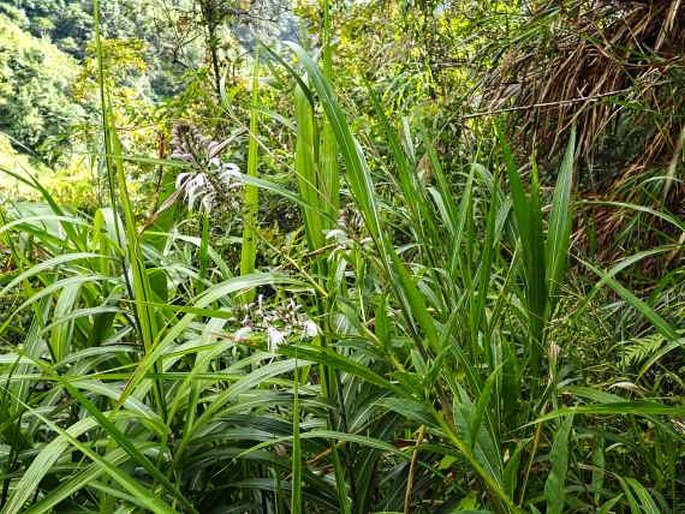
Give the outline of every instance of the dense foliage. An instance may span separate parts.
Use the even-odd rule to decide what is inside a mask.
[[[26,34],[4,17],[0,17],[0,32],[2,36],[0,55],[3,77],[2,87],[0,91],[0,115],[3,131],[26,147],[45,156],[48,161],[53,163],[59,158],[61,150],[71,135],[80,114],[78,106],[69,98],[69,90],[78,72],[76,63],[48,42],[37,40]]]
[[[384,2],[168,0],[121,1],[0,0],[0,426],[0,512],[394,513],[523,512],[681,513],[685,508],[685,382],[682,167],[685,127],[680,92],[682,63],[675,54],[685,8],[678,2]]]

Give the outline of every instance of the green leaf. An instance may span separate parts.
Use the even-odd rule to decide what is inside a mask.
[[[298,363],[296,357],[294,372],[293,393],[294,397],[293,402],[292,425],[293,436],[292,451],[292,484],[290,508],[291,514],[301,514],[302,510],[302,455],[300,435],[300,424],[299,383]]]
[[[545,483],[544,494],[547,504],[547,514],[562,514],[564,510],[566,492],[565,491],[565,485],[568,466],[569,445],[568,441],[573,421],[573,415],[568,415],[563,419],[561,424],[557,431],[549,457],[551,468],[550,472]]]
[[[545,251],[548,295],[553,298],[566,270],[569,249],[572,221],[571,200],[571,194],[573,182],[573,159],[576,135],[575,128],[571,132],[570,138],[564,156],[554,192]]]
[[[247,184],[244,189],[243,204],[243,227],[240,266],[240,275],[248,275],[254,272],[256,259],[257,245],[257,218],[259,206],[258,188],[254,185]],[[258,126],[259,114],[258,110],[259,96],[259,55],[257,51],[254,58],[254,65],[252,85],[252,103],[250,123],[250,136],[248,146],[247,169],[247,176],[256,177],[258,168]],[[242,298],[245,303],[249,303],[253,300],[255,295],[254,290],[247,290]]]

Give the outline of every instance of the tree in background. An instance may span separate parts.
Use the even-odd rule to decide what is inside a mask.
[[[23,31],[5,17],[0,15],[0,71],[3,79],[0,83],[0,129],[11,137],[17,146],[53,165],[59,161],[84,114],[82,108],[70,98],[70,90],[78,74],[78,64],[74,59],[64,54],[47,41],[35,38]]]

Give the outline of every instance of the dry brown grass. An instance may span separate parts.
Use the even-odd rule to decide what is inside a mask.
[[[492,110],[515,106],[511,119],[515,136],[521,141],[534,142],[540,154],[555,152],[568,127],[576,123],[580,137],[579,146],[582,155],[591,162],[609,162],[621,165],[621,174],[638,171],[653,163],[670,162],[677,147],[685,113],[685,3],[680,0],[636,1],[548,1],[540,4],[521,37],[510,45],[495,73],[489,78],[488,108]]]
[[[578,154],[583,158],[581,188],[587,196],[598,199],[618,199],[667,209],[677,215],[682,213],[685,188],[678,179],[685,139],[685,0],[619,1],[541,0],[516,40],[510,41],[497,68],[488,78],[485,97],[488,111],[508,111],[509,134],[525,156],[534,150],[540,160],[559,154],[569,128],[576,124],[579,136]],[[611,260],[631,242],[622,238],[626,233],[636,246],[664,236],[677,240],[680,234],[663,234],[672,229],[653,219],[646,221],[651,230],[623,230],[635,224],[631,211],[593,207],[584,221],[592,220],[599,256]],[[588,241],[587,225],[580,219],[576,239]],[[647,177],[666,177],[645,187]]]

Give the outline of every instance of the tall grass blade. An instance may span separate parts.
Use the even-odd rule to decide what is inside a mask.
[[[529,326],[528,356],[531,367],[531,371],[534,376],[540,376],[544,325],[546,310],[546,275],[544,267],[544,251],[542,229],[542,212],[540,206],[540,195],[537,177],[537,168],[533,160],[530,194],[526,194],[510,148],[500,129],[496,125],[496,131],[504,159],[507,174],[509,182],[520,243],[518,247],[522,256],[526,291],[524,296]]]
[[[573,129],[565,152],[554,192],[550,216],[545,255],[546,259],[547,288],[549,296],[553,300],[566,269],[569,250],[572,220],[571,201],[571,194],[573,183],[573,159],[575,148],[576,133]]]
[[[334,228],[337,220],[340,203],[340,177],[338,167],[338,151],[334,132],[328,119],[324,119],[322,123],[320,153],[319,163],[320,169],[320,189],[325,199],[331,223],[326,226],[327,230]],[[323,0],[323,49],[322,56],[323,72],[329,81],[333,81],[332,57],[333,51],[331,41],[333,36],[331,24],[330,0]]]
[[[240,275],[249,275],[254,271],[256,258],[257,244],[257,217],[259,205],[258,187],[247,183],[244,187],[243,225],[240,267]],[[247,173],[248,177],[257,177],[258,163],[259,81],[259,52],[255,51],[252,87],[252,100],[249,141],[248,146]],[[248,303],[254,299],[255,290],[248,290],[244,299]]]
[[[544,492],[545,498],[547,502],[547,512],[551,514],[561,514],[564,512],[565,500],[565,484],[568,467],[569,451],[569,436],[573,422],[573,415],[568,415],[563,419],[559,428],[556,433],[550,455],[551,469],[549,474],[545,483]]]
[[[148,304],[153,298],[148,274],[146,270],[137,230],[136,220],[127,185],[128,180],[124,167],[123,152],[114,122],[113,114],[106,90],[103,49],[100,32],[100,17],[98,0],[93,0],[93,8],[95,28],[95,37],[103,133],[104,137],[104,156],[111,198],[112,208],[116,211],[119,205],[123,211],[127,265],[131,272],[131,277],[136,325],[146,353],[153,352],[154,339],[159,332],[155,315]],[[156,401],[164,413],[166,409],[162,383],[156,379],[155,388]],[[122,246],[122,235],[118,233],[118,224],[115,223],[118,243]]]
[[[156,514],[172,514],[176,512],[172,507],[155,496],[150,494],[150,491],[129,475],[113,465],[106,459],[100,456],[74,435],[74,431],[84,433],[88,429],[92,420],[88,419],[83,420],[72,426],[75,431],[65,430],[56,425],[42,415],[32,410],[34,415],[53,430],[58,433],[61,437],[55,440],[61,443],[55,445],[45,457],[47,461],[56,459],[68,444],[72,445],[95,463],[107,474],[131,493],[136,503]],[[22,497],[27,497],[26,493],[20,489],[16,489],[22,494],[13,496],[3,510],[1,514],[14,514],[20,512],[24,503],[19,503]],[[49,470],[45,468],[41,469],[37,466],[34,473],[28,473],[23,476],[29,476],[29,480],[37,485],[41,475]]]
[[[297,125],[297,134],[295,154],[295,167],[298,184],[299,194],[309,208],[303,209],[303,214],[305,226],[305,233],[310,251],[314,251],[324,246],[324,237],[322,221],[322,217],[316,213],[320,210],[326,211],[324,199],[317,186],[318,185],[316,163],[316,147],[315,142],[316,132],[313,108],[303,92],[301,87],[297,85],[295,91],[295,113]]]
[[[300,416],[299,393],[299,372],[296,358],[295,365],[293,387],[293,396],[292,429],[293,433],[292,452],[292,477],[291,481],[292,485],[291,492],[290,512],[294,514],[302,514],[302,460],[300,434]]]

